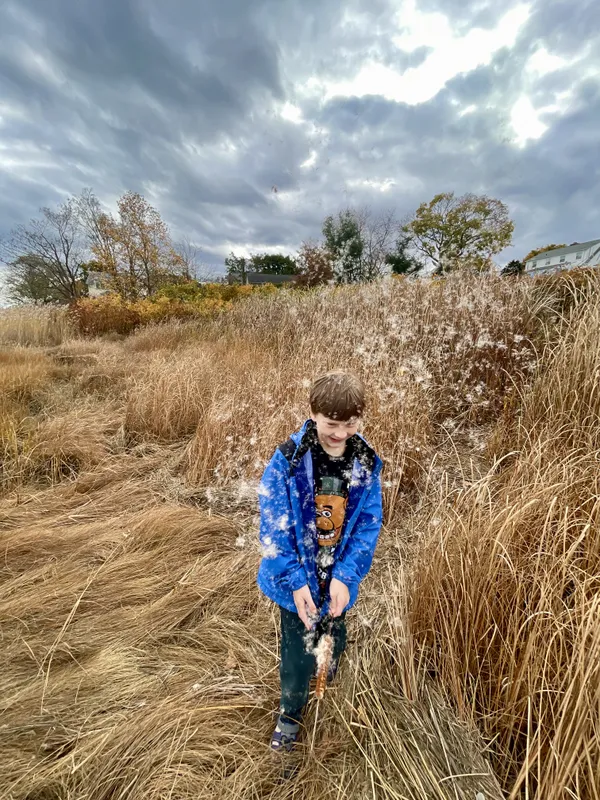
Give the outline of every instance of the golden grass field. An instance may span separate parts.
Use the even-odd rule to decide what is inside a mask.
[[[388,280],[375,285],[251,297],[215,317],[143,327],[127,337],[78,338],[63,310],[13,310],[0,314],[0,545],[0,797],[12,800],[100,800],[204,798],[374,798],[600,800],[600,278],[593,274],[580,281],[567,277],[545,282],[459,275],[440,281]],[[277,614],[254,586],[260,551],[257,533],[256,485],[273,448],[307,417],[307,387],[316,373],[335,367],[352,368],[366,380],[370,399],[363,432],[384,458],[385,523],[372,571],[349,618],[350,644],[336,683],[328,689],[317,713],[312,700],[292,780],[281,782],[281,760],[267,748],[278,704]]]

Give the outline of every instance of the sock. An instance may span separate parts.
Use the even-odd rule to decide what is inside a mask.
[[[286,715],[281,714],[278,719],[276,730],[286,735],[296,735],[299,730],[299,723],[295,721],[291,718]]]

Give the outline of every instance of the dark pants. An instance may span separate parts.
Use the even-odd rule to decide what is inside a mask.
[[[298,615],[281,607],[281,658],[280,671],[281,693],[280,717],[283,722],[292,724],[300,722],[303,709],[309,699],[309,684],[315,670],[316,660],[312,650],[325,630],[322,621],[318,624],[316,630],[308,632]],[[346,646],[346,628],[345,613],[332,621],[331,633],[334,639],[333,664],[337,663]]]

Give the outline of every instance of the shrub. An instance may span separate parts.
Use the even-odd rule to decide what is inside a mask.
[[[76,301],[70,308],[71,317],[80,333],[86,336],[101,336],[110,333],[126,335],[143,325],[166,322],[172,320],[200,319],[216,315],[231,308],[233,303],[253,295],[268,296],[277,292],[277,288],[271,285],[257,287],[237,285],[207,284],[186,284],[167,286],[151,298],[146,298],[136,301],[127,301],[115,294],[110,294],[97,298],[86,298]]]
[[[70,311],[73,319],[80,333],[86,336],[100,336],[112,332],[123,334],[128,334],[141,324],[141,315],[135,304],[125,301],[116,294],[111,294],[96,298],[84,298],[72,304]]]

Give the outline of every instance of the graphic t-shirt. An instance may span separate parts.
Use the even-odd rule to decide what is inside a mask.
[[[330,456],[317,441],[312,448],[316,522],[318,549],[317,558],[317,571],[321,593],[321,605],[326,598],[333,565],[335,561],[335,552],[340,540],[345,517],[354,460],[354,442],[349,438],[344,454],[339,457]]]

